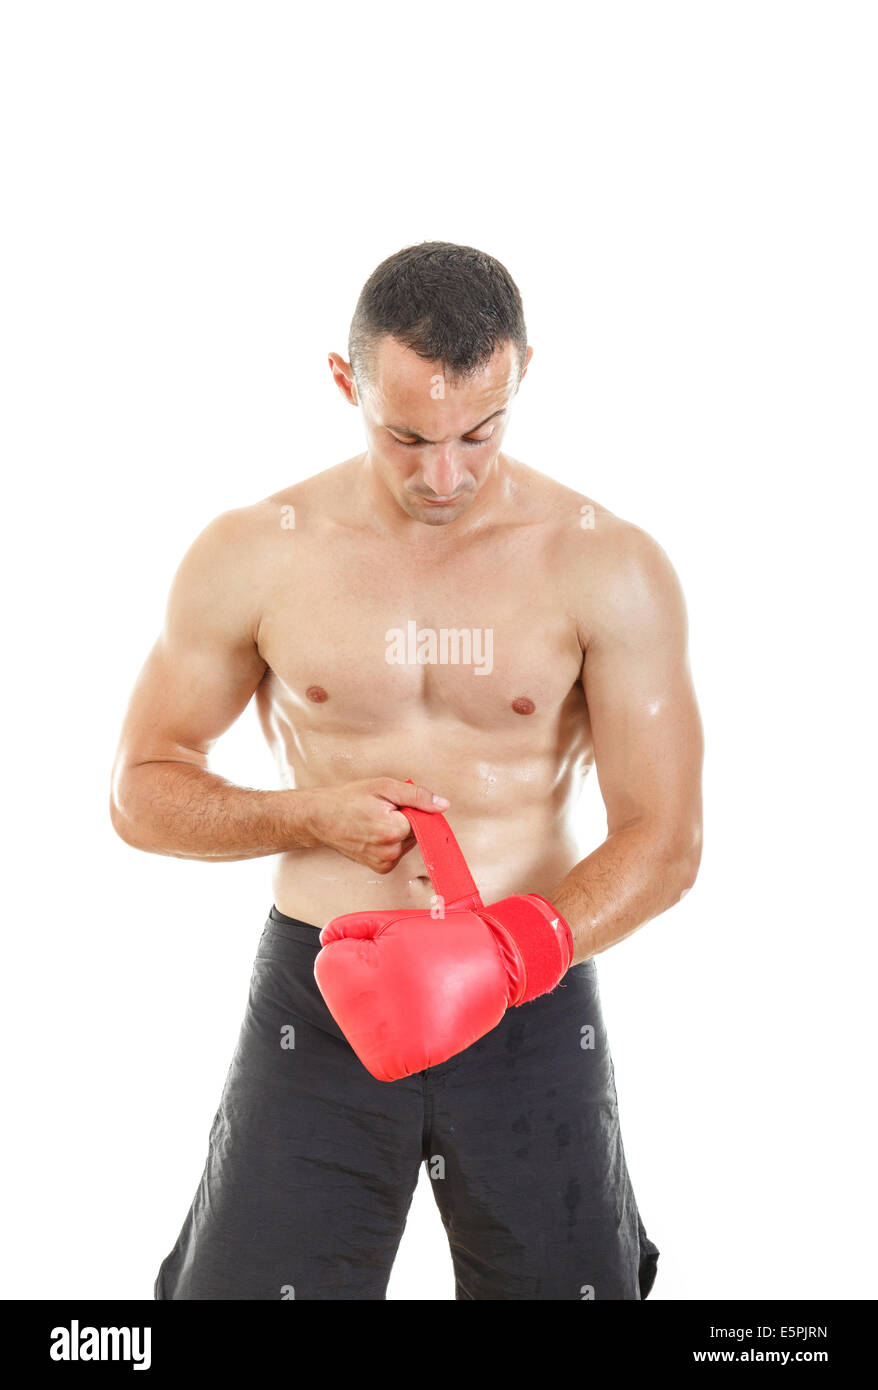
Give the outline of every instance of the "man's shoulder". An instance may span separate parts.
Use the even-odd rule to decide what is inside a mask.
[[[294,523],[296,516],[308,516],[309,520],[328,519],[340,513],[350,500],[351,490],[363,455],[358,455],[312,474],[262,500],[253,507],[254,520],[262,521],[269,515],[275,517],[279,510],[289,514],[288,520]]]
[[[552,554],[558,576],[583,631],[591,635],[612,633],[628,627],[633,631],[645,622],[669,620],[680,614],[683,601],[679,581],[668,556],[658,540],[640,525],[617,514],[593,498],[529,468],[519,474],[522,486],[530,493],[535,513],[549,529]]]
[[[205,553],[224,553],[241,561],[249,554],[260,555],[275,541],[289,544],[290,535],[307,523],[311,527],[332,517],[349,490],[353,460],[346,460],[279,490],[252,503],[229,509],[215,516],[203,530],[195,544]]]
[[[617,514],[596,499],[526,465],[514,461],[516,490],[524,499],[533,519],[549,527],[555,540],[563,549],[565,562],[575,561],[577,567],[592,568],[611,577],[620,577],[664,554],[658,542],[639,525]]]

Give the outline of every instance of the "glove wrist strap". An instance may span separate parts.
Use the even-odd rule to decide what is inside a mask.
[[[481,912],[482,917],[501,927],[513,941],[524,964],[526,979],[519,997],[511,1000],[511,1004],[522,1004],[552,990],[570,966],[574,951],[572,934],[568,923],[547,900],[536,894],[513,896],[490,905]]]

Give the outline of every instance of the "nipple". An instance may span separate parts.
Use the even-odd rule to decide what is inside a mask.
[[[329,698],[327,691],[321,685],[310,685],[305,692],[307,700],[318,704],[326,702]]]
[[[531,715],[535,710],[535,705],[533,701],[526,697],[516,697],[512,702],[512,709],[517,713],[521,715]]]

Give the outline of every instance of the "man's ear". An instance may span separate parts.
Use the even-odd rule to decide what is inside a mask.
[[[528,366],[533,355],[534,348],[528,344],[525,355],[524,363],[519,380],[519,387],[527,371]]]
[[[359,398],[351,364],[334,351],[328,354],[328,362],[333,379],[336,385],[348,402],[355,406],[359,405]]]

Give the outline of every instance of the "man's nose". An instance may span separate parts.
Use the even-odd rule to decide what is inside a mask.
[[[425,485],[438,497],[448,497],[455,493],[462,477],[461,470],[455,461],[450,447],[442,446],[425,462],[422,472]]]

